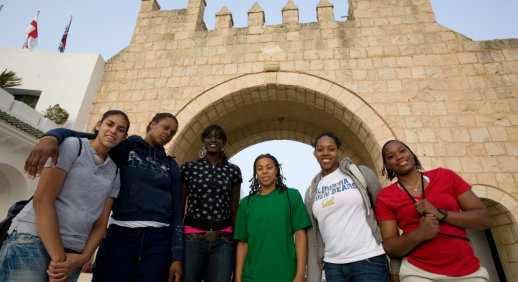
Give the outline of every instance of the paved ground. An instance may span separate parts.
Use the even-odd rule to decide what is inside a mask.
[[[88,273],[82,273],[79,277],[78,282],[88,282],[92,280],[92,274]]]

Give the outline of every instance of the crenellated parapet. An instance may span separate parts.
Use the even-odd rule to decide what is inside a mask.
[[[435,18],[430,1],[416,0],[347,0],[349,4],[347,19],[357,27],[363,27],[382,26],[398,24],[429,23],[435,23]],[[138,18],[134,33],[134,37],[148,29],[149,25],[168,24],[154,29],[160,33],[191,32],[208,30],[203,19],[207,0],[189,0],[186,9],[178,10],[160,11],[160,6],[156,0],[142,0]],[[326,27],[332,26],[336,21],[334,17],[334,4],[328,0],[320,0],[316,7],[316,21]],[[265,13],[257,1],[248,12],[248,28],[251,33],[258,33],[265,25]],[[292,0],[288,0],[286,4],[282,9],[282,25],[288,25],[299,24],[299,10]],[[226,7],[222,7],[220,11],[215,15],[215,29],[228,29],[234,26],[232,14]],[[169,19],[158,20],[165,17]]]

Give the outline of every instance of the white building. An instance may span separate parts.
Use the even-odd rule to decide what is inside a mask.
[[[42,132],[57,127],[54,123],[42,117],[42,112],[50,106],[58,104],[70,114],[69,118],[64,127],[76,130],[85,131],[90,112],[103,74],[105,62],[99,54],[79,54],[24,50],[6,47],[0,47],[0,72],[6,69],[15,72],[18,77],[22,78],[22,85],[11,89],[0,89],[0,217],[4,217],[9,206],[16,201],[30,197],[34,192],[38,181],[27,178],[23,171],[25,160]],[[22,102],[15,100],[24,97],[33,96],[36,102],[34,109]]]

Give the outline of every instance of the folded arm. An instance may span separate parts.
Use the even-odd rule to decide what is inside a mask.
[[[381,231],[385,252],[391,257],[399,258],[408,254],[416,247],[423,242],[433,238],[439,233],[439,224],[437,218],[430,214],[428,214],[420,219],[419,228],[404,235],[400,236],[398,226],[396,220],[379,220],[378,223]]]

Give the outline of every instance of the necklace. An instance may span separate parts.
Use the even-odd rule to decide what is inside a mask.
[[[422,174],[421,177],[420,177],[418,182],[417,183],[413,188],[414,189],[412,189],[415,194],[417,191],[417,189],[422,180]],[[398,181],[399,185],[400,183],[400,187],[402,187],[406,192],[406,189],[401,182],[402,181]]]
[[[418,185],[421,183],[422,177],[420,177],[418,183],[414,186],[413,191],[416,192],[417,192]]]

